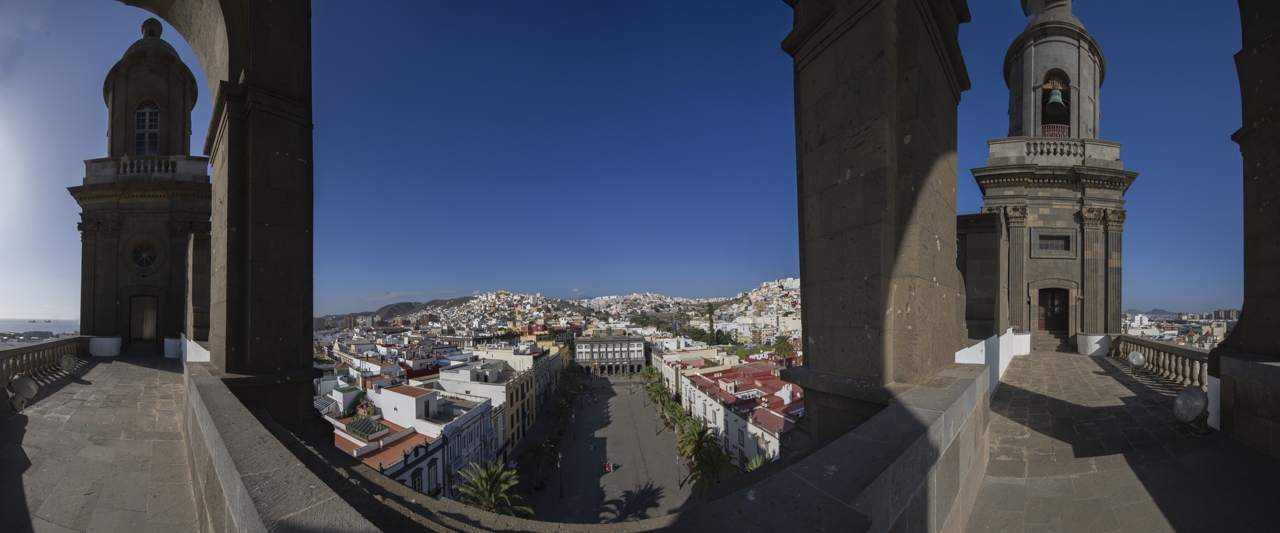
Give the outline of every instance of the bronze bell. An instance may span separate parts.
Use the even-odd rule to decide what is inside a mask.
[[[1046,105],[1045,110],[1049,115],[1056,116],[1062,115],[1066,110],[1066,105],[1062,98],[1061,91],[1057,89],[1053,89]]]

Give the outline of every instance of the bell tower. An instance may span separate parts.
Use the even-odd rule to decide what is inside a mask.
[[[189,234],[210,234],[211,190],[207,158],[190,156],[191,112],[197,97],[195,78],[170,44],[161,39],[162,25],[154,18],[142,24],[142,38],[129,47],[107,75],[103,87],[104,101],[109,111],[106,158],[86,160],[86,174],[81,185],[68,189],[81,208],[82,259],[81,332],[89,336],[119,338],[123,350],[136,353],[159,353],[164,337],[176,337],[183,329],[187,267],[185,259]]]
[[[1007,328],[1032,335],[1033,347],[1042,350],[1069,350],[1094,354],[1106,340],[1106,333],[1119,333],[1121,314],[1122,231],[1126,215],[1123,196],[1138,174],[1124,169],[1120,156],[1120,143],[1099,139],[1099,97],[1107,66],[1101,48],[1071,11],[1072,0],[1022,0],[1022,8],[1030,21],[1005,54],[1003,73],[1009,92],[1009,137],[988,140],[989,156],[985,166],[971,170],[984,196],[983,213],[958,217],[960,268],[966,279],[966,320],[972,337],[1004,333]]]

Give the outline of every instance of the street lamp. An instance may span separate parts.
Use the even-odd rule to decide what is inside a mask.
[[[563,492],[563,470],[562,465],[563,453],[559,451],[558,455],[557,468],[559,471],[559,496],[561,499],[564,497]]]

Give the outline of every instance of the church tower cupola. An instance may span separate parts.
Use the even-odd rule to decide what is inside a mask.
[[[1009,137],[1053,137],[1099,139],[1099,91],[1106,74],[1105,58],[1098,44],[1071,11],[1072,0],[1022,0],[1024,14],[1032,18],[1024,30],[1011,44],[1004,61],[1004,77],[1010,92],[1009,111]]]
[[[142,38],[132,44],[107,74],[103,87],[104,100],[109,112],[107,157],[86,160],[83,183],[68,190],[81,208],[80,229],[82,244],[80,319],[82,334],[102,338],[117,351],[156,354],[179,344],[176,339],[185,331],[194,340],[207,329],[207,314],[196,314],[195,307],[208,299],[208,290],[188,287],[187,280],[202,279],[188,274],[188,255],[201,258],[209,239],[212,189],[208,171],[208,158],[190,155],[191,113],[197,99],[197,81],[172,46],[160,38],[163,26],[154,18],[142,24]],[[188,293],[192,294],[192,315],[186,315]],[[197,261],[191,268],[203,268]]]
[[[178,156],[190,155],[191,113],[197,98],[197,86],[192,72],[182,61],[172,46],[161,38],[162,25],[153,17],[142,24],[142,38],[131,45],[106,76],[103,89],[104,100],[109,110],[108,139],[108,153],[109,157]]]
[[[1124,195],[1138,174],[1123,167],[1120,143],[1099,138],[1099,90],[1107,71],[1101,48],[1071,11],[1072,0],[1022,0],[1023,11],[1031,20],[1013,42],[1004,59],[1004,76],[1009,92],[1009,137],[987,140],[989,158],[982,167],[971,169],[985,201],[981,213],[958,217],[958,252],[966,288],[966,322],[971,336],[982,339],[1008,330],[1031,335],[1034,350],[1068,350],[1095,355],[1103,351],[1109,335],[1120,332],[1122,311],[1122,237],[1126,216]]]

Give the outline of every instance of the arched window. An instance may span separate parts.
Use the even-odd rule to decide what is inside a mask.
[[[160,119],[160,113],[159,106],[153,101],[147,100],[140,103],[136,108],[135,135],[135,156],[158,155],[158,138]]]
[[[1071,101],[1070,80],[1064,72],[1058,69],[1052,69],[1047,73],[1041,92],[1041,135],[1045,137],[1070,137],[1070,109]]]

